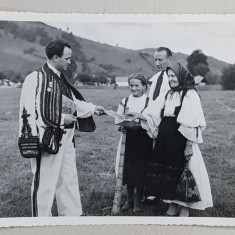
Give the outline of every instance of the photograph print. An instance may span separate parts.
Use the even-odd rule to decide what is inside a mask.
[[[234,54],[235,20],[208,20],[206,16],[201,16],[200,21],[192,21],[188,15],[182,20],[163,21],[158,17],[141,21],[141,17],[131,21],[125,16],[126,21],[100,16],[99,20],[87,17],[87,20],[71,20],[55,15],[51,21],[45,16],[38,21],[37,14],[25,21],[10,16],[0,18],[0,168],[0,218],[24,217],[93,216],[134,216],[152,218],[199,217],[234,218],[235,214],[235,163],[234,159],[235,123],[235,60]]]

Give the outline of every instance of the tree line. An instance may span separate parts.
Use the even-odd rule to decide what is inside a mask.
[[[73,35],[72,32],[68,33],[68,32],[61,31],[61,35],[56,37],[61,37],[66,40],[70,43],[73,49],[72,62],[70,67],[67,72],[68,76],[72,78],[73,82],[77,80],[85,84],[104,84],[108,83],[107,77],[113,77],[111,75],[114,69],[120,68],[111,64],[100,64],[99,67],[105,70],[93,75],[88,63],[95,61],[94,57],[88,60],[82,50],[82,46],[79,42],[78,38]],[[200,50],[196,50],[191,53],[187,58],[187,69],[191,72],[193,76],[199,75],[204,77],[204,81],[208,84],[221,84],[224,89],[235,89],[235,65],[230,65],[222,70],[222,75],[210,70],[208,62],[208,57]],[[48,33],[43,26],[32,27],[28,28],[20,27],[17,23],[9,21],[0,21],[0,29],[4,30],[5,34],[12,34],[16,40],[18,38],[34,43],[39,43],[40,45],[45,46],[54,39]],[[24,76],[19,72],[15,72],[12,70],[7,71],[0,71],[0,79],[7,79],[14,82],[24,82]],[[29,48],[24,50],[24,53],[29,54],[37,54],[34,47]],[[81,71],[77,74],[77,63],[81,63]],[[127,59],[126,62],[131,63],[131,59]],[[140,55],[145,58],[145,53]]]
[[[196,50],[192,52],[192,54],[187,57],[187,67],[190,72],[193,76],[199,75],[203,77],[204,77],[204,81],[208,84],[221,84],[223,89],[228,90],[234,90],[235,88],[235,64],[225,67],[222,71],[222,75],[216,74],[215,72],[211,71],[210,70],[207,59],[209,58],[200,50]]]

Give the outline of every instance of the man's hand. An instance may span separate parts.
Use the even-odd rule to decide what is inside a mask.
[[[189,143],[187,142],[184,152],[185,158],[188,162],[189,161],[193,154],[192,143],[193,142]]]
[[[94,113],[99,116],[102,115],[106,114],[105,113],[105,109],[101,106],[96,106],[95,109]]]
[[[67,126],[71,124],[76,122],[77,120],[78,119],[74,116],[70,114],[65,114],[64,119],[64,125]]]

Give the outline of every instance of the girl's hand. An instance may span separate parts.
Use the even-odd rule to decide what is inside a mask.
[[[132,112],[127,114],[126,113],[126,117],[132,121],[137,120],[135,119],[146,120],[145,116],[142,114],[134,112]]]
[[[192,144],[193,143],[188,141],[185,148],[184,152],[185,158],[188,162],[189,161],[193,154]]]

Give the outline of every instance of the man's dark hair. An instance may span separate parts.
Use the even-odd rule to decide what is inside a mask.
[[[159,47],[158,49],[157,47],[157,52],[164,51],[167,53],[167,57],[172,57],[172,52],[169,48],[163,47]]]
[[[46,47],[46,54],[48,58],[48,59],[52,59],[54,55],[56,55],[60,57],[62,57],[63,53],[65,47],[67,47],[71,49],[71,48],[70,44],[66,41],[62,39],[57,39],[49,43]]]

